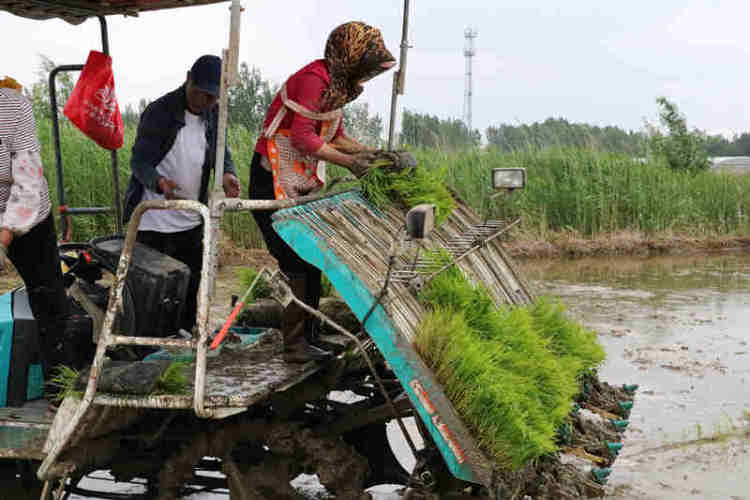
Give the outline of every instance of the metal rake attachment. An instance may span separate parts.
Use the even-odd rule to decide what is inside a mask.
[[[471,226],[462,234],[448,241],[444,248],[454,257],[458,257],[476,246],[481,246],[503,233],[508,225],[506,221],[502,220],[489,220],[484,223]]]
[[[446,263],[445,259],[433,252],[427,253],[417,251],[413,261],[392,271],[391,280],[397,282],[408,283],[414,289],[418,291],[436,276],[473,252],[481,248],[491,241],[503,234],[521,221],[519,219],[509,224],[503,220],[488,220],[483,223],[471,225],[461,234],[452,238],[438,248],[448,253],[450,261]]]

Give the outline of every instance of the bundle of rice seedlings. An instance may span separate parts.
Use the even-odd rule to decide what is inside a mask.
[[[157,381],[154,391],[155,394],[169,394],[176,395],[187,394],[188,390],[188,382],[185,370],[189,363],[181,362],[172,362]]]
[[[76,389],[79,376],[79,372],[65,365],[59,365],[53,369],[53,376],[46,384],[57,389],[54,399],[55,402],[60,402],[69,396],[77,399],[81,399],[83,395],[83,391]]]
[[[400,171],[378,168],[371,168],[360,180],[360,184],[363,195],[372,203],[379,208],[385,208],[395,203],[406,209],[423,203],[435,204],[436,225],[441,224],[450,214],[455,207],[455,202],[444,182],[444,172],[439,169],[429,169],[419,166],[415,166]]]
[[[565,307],[560,301],[545,297],[539,297],[530,309],[535,328],[540,335],[549,340],[549,346],[558,356],[574,358],[581,362],[582,371],[578,374],[580,379],[585,373],[593,373],[604,360],[606,355],[604,349],[597,341],[597,333],[592,330],[586,330],[582,324],[572,321],[567,317]]]
[[[597,360],[596,356],[579,356],[578,342],[591,342],[591,337],[580,333],[556,306],[550,310],[549,301],[527,306],[496,308],[486,290],[473,286],[455,266],[436,276],[419,297],[431,310],[421,324],[417,334],[416,347],[436,375],[456,409],[470,428],[482,448],[503,467],[516,469],[533,459],[556,450],[556,431],[567,419],[572,401],[580,391],[579,376]]]

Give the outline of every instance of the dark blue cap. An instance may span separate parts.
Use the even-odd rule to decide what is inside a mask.
[[[219,57],[212,55],[204,55],[197,59],[190,70],[190,81],[199,89],[218,97],[220,90],[220,85],[222,61]]]

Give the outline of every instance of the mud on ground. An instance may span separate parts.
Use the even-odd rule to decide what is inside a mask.
[[[699,236],[668,233],[653,235],[629,231],[603,234],[593,238],[584,237],[576,232],[566,232],[548,233],[542,238],[536,234],[517,232],[504,242],[509,252],[513,257],[521,259],[561,259],[593,257],[680,255],[719,252],[735,249],[750,249],[750,236]]]

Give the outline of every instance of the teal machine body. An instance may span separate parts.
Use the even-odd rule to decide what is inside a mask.
[[[0,295],[0,407],[13,406],[21,406],[28,400],[37,399],[43,396],[44,383],[40,359],[39,336],[37,327],[29,304],[28,295],[25,288],[20,288],[13,291]]]

